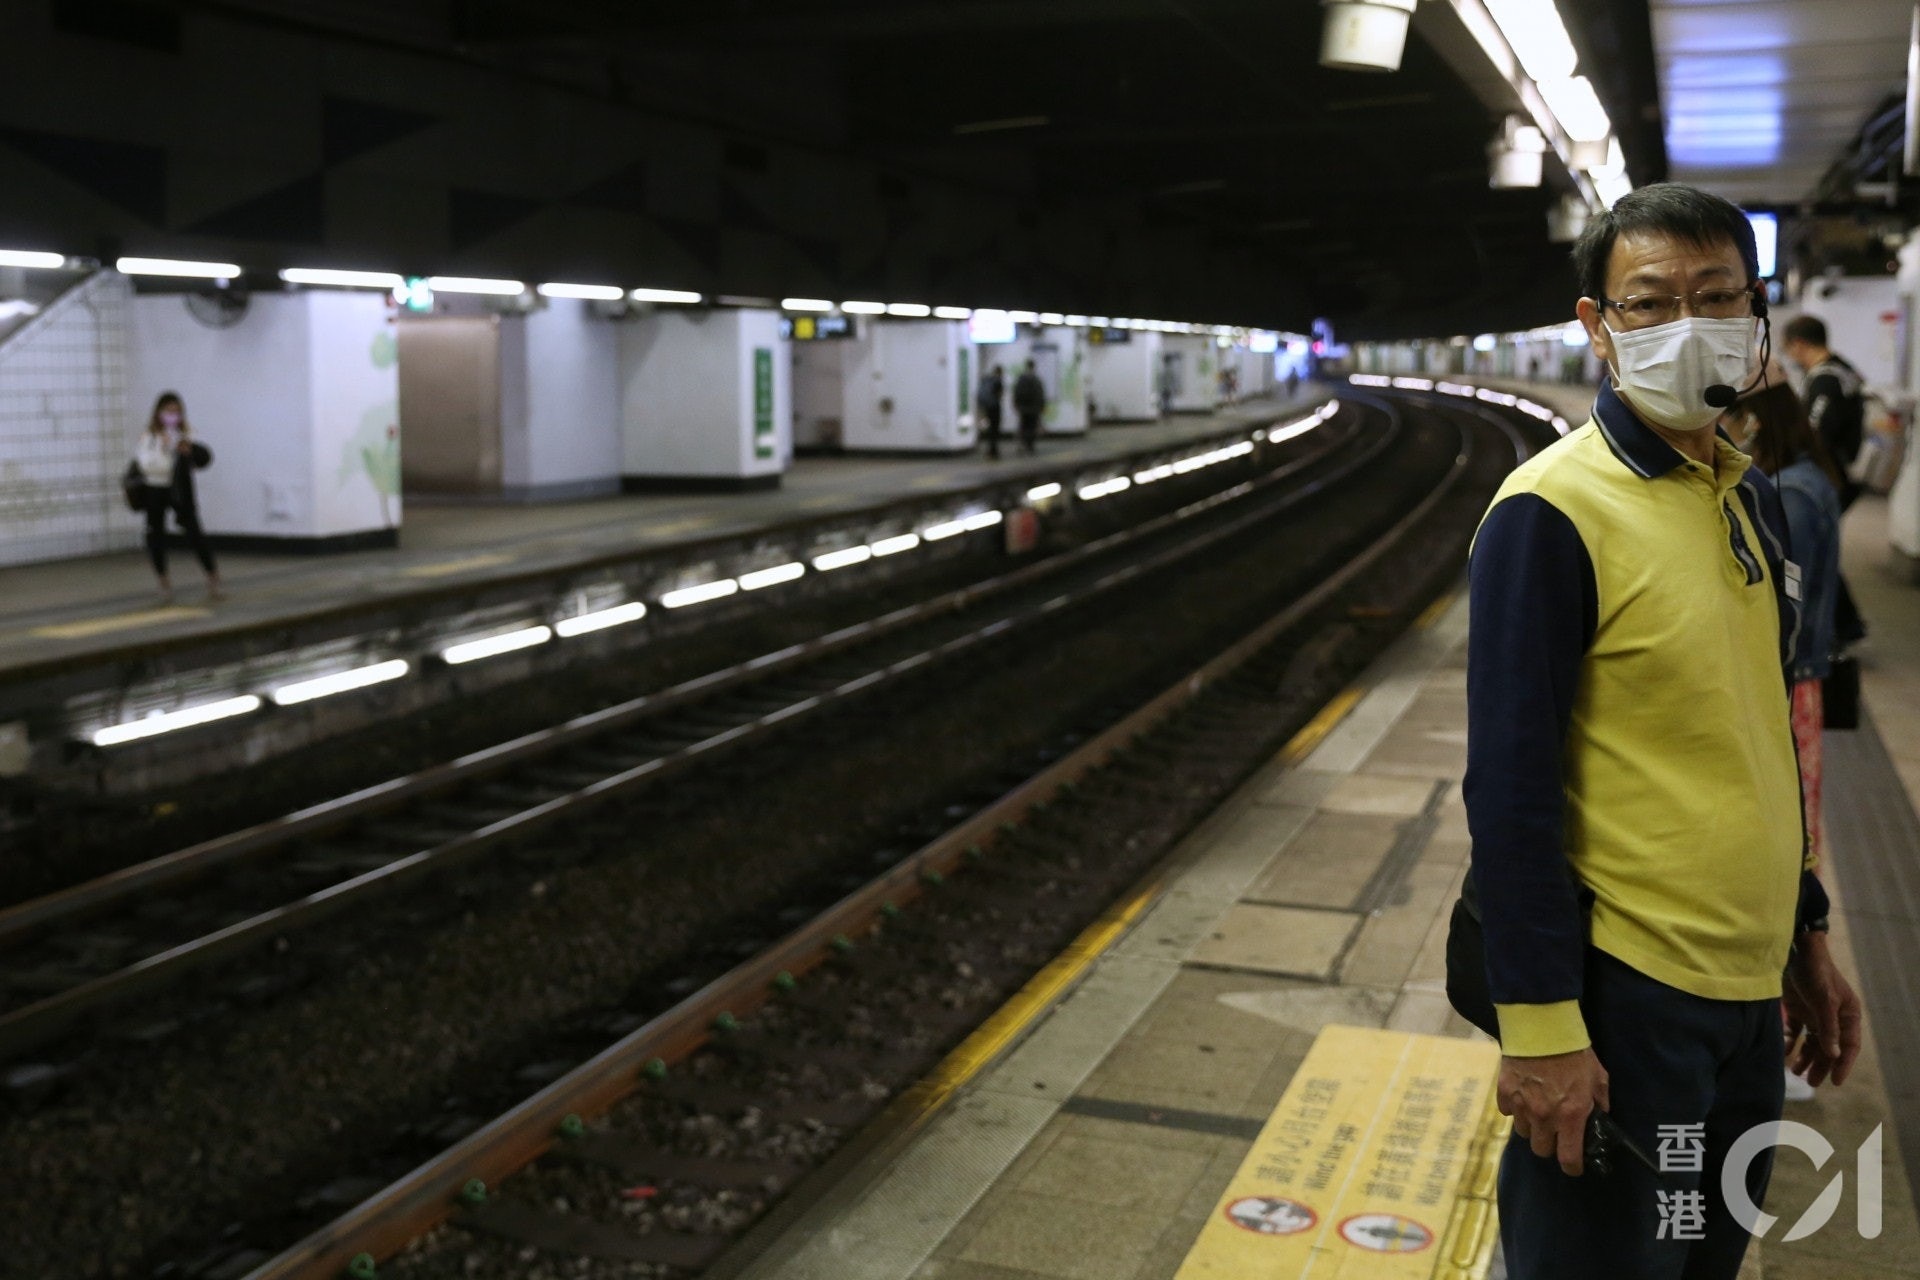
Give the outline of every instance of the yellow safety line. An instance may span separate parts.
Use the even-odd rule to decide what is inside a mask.
[[[1284,763],[1293,764],[1306,757],[1352,710],[1364,693],[1360,687],[1349,687],[1337,695],[1286,744],[1279,757]]]
[[[1490,1093],[1479,1131],[1473,1145],[1455,1204],[1439,1243],[1434,1280],[1484,1280],[1489,1273],[1498,1236],[1496,1196],[1498,1166],[1511,1130],[1511,1120],[1498,1111],[1496,1098]]]
[[[117,630],[204,617],[210,612],[206,608],[186,606],[166,606],[151,609],[67,623],[49,624],[33,628],[27,633],[36,637],[54,639],[79,639]]]
[[[509,563],[514,557],[501,553],[483,553],[464,558],[420,565],[402,570],[402,577],[427,578],[445,576],[463,571]]]
[[[910,1131],[923,1126],[951,1095],[983,1070],[1005,1047],[1019,1037],[1040,1015],[1125,933],[1128,927],[1158,898],[1166,882],[1157,875],[1124,901],[1107,910],[905,1095],[913,1113],[905,1128]],[[1356,705],[1363,693],[1359,687],[1349,687],[1337,695],[1284,746],[1279,758],[1291,764],[1307,755]]]
[[[1417,630],[1427,630],[1437,624],[1455,602],[1456,592],[1449,591],[1436,598],[1416,619],[1412,627]]]

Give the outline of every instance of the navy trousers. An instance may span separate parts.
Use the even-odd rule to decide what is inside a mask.
[[[1662,1126],[1705,1126],[1692,1136],[1668,1135],[1668,1172],[1658,1177],[1624,1152],[1617,1153],[1612,1174],[1567,1177],[1554,1157],[1539,1158],[1516,1133],[1503,1153],[1498,1182],[1500,1231],[1510,1280],[1734,1280],[1751,1236],[1731,1215],[1719,1188],[1728,1147],[1750,1128],[1781,1119],[1784,1087],[1784,1051],[1779,1000],[1723,1001],[1697,997],[1655,981],[1612,957],[1589,947],[1582,1007],[1595,1052],[1609,1075],[1611,1117],[1659,1163]],[[1771,1170],[1770,1147],[1750,1164],[1745,1178],[1752,1203],[1761,1205]],[[1696,1204],[1705,1209],[1703,1220],[1681,1211]],[[1704,1192],[1704,1203],[1674,1196]],[[1698,1163],[1698,1172],[1672,1167]]]

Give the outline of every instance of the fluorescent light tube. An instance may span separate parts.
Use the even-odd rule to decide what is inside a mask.
[[[917,534],[907,533],[873,542],[870,547],[875,557],[883,557],[914,549],[920,545],[921,539]]]
[[[286,283],[316,286],[383,289],[388,290],[404,287],[405,279],[397,273],[388,272],[315,268],[287,268],[278,273],[280,279]]]
[[[869,546],[862,545],[826,553],[814,558],[812,562],[814,568],[819,571],[828,571],[864,562],[872,558],[873,552]]]
[[[1040,502],[1057,496],[1063,492],[1063,486],[1058,483],[1046,483],[1029,489],[1026,494],[1028,502]]]
[[[407,674],[410,668],[407,660],[395,659],[292,683],[272,689],[270,698],[278,706],[288,706],[397,679]]]
[[[496,296],[517,296],[525,292],[526,287],[522,281],[486,278],[434,276],[427,279],[428,286],[436,293],[469,294]]]
[[[535,290],[543,297],[602,301],[621,301],[626,295],[624,290],[619,286],[564,283],[540,283]]]
[[[111,746],[249,713],[262,706],[262,699],[255,695],[244,695],[151,715],[140,719],[102,728],[91,734],[95,746]]]
[[[883,303],[868,301],[849,301],[841,303],[840,307],[841,311],[847,314],[862,315],[875,315],[884,314],[888,308]]]
[[[886,313],[891,316],[907,318],[924,318],[932,315],[933,311],[932,307],[926,304],[912,303],[894,303],[886,305]]]
[[[773,567],[745,573],[737,579],[741,588],[748,591],[757,590],[795,580],[805,574],[805,566],[798,562],[790,562]]]
[[[933,309],[934,317],[947,320],[968,320],[972,314],[969,308],[950,306],[940,306]]]
[[[235,279],[241,274],[241,268],[236,264],[228,263],[136,257],[122,257],[116,261],[116,270],[128,275],[151,275],[219,279]]]
[[[564,639],[601,630],[639,620],[647,614],[646,606],[640,602],[628,602],[616,606],[559,620],[553,624],[555,632]]]
[[[821,299],[801,298],[786,298],[781,301],[780,305],[783,310],[802,312],[831,312],[834,308],[831,301]]]
[[[0,249],[0,266],[39,269],[56,269],[64,266],[66,261],[62,254],[48,252]]]
[[[683,304],[696,304],[702,301],[703,295],[697,292],[682,290],[650,288],[634,288],[628,294],[634,301],[645,302]],[[748,299],[744,301],[764,304],[768,300],[758,299]]]
[[[1575,142],[1599,142],[1607,139],[1612,131],[1611,121],[1587,77],[1575,76],[1558,80],[1538,80],[1537,85],[1542,96],[1568,136]]]
[[[1564,78],[1572,73],[1577,61],[1577,55],[1553,0],[1486,0],[1487,7],[1505,39],[1528,75],[1536,81]]]
[[[736,594],[740,586],[734,579],[723,579],[663,593],[660,600],[663,607],[674,609],[715,600]]]
[[[545,625],[537,625],[508,632],[451,645],[440,651],[440,657],[448,664],[455,665],[499,655],[539,645],[552,639],[553,630]]]

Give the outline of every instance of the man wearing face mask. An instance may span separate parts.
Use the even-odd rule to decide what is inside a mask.
[[[1844,1081],[1859,1050],[1860,1004],[1826,952],[1826,896],[1809,870],[1785,672],[1797,615],[1797,587],[1776,491],[1714,427],[1755,373],[1765,317],[1752,230],[1740,210],[1718,197],[1673,183],[1635,190],[1591,223],[1573,252],[1582,294],[1576,312],[1609,371],[1589,422],[1518,469],[1499,491],[1475,540],[1470,569],[1468,814],[1473,843],[1468,899],[1484,940],[1484,982],[1503,1055],[1497,1102],[1515,1125],[1498,1177],[1502,1240],[1512,1280],[1648,1277],[1734,1280],[1748,1240],[1719,1193],[1727,1147],[1746,1130],[1782,1116],[1782,988],[1810,1083]],[[1585,1167],[1585,1132],[1596,1110],[1647,1153],[1667,1149],[1676,1125],[1701,1136],[1701,1159],[1661,1175],[1621,1157],[1604,1177]],[[1703,1238],[1674,1230],[1667,1195],[1704,1192]],[[1749,1194],[1763,1196],[1770,1163],[1750,1165]]]

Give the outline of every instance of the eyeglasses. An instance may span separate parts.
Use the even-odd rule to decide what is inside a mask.
[[[1643,328],[1668,323],[1680,318],[1683,306],[1694,316],[1718,319],[1747,317],[1753,314],[1754,288],[1750,286],[1737,288],[1716,288],[1699,290],[1686,295],[1652,294],[1631,295],[1619,300],[1600,298],[1602,306],[1614,308],[1630,328]]]

